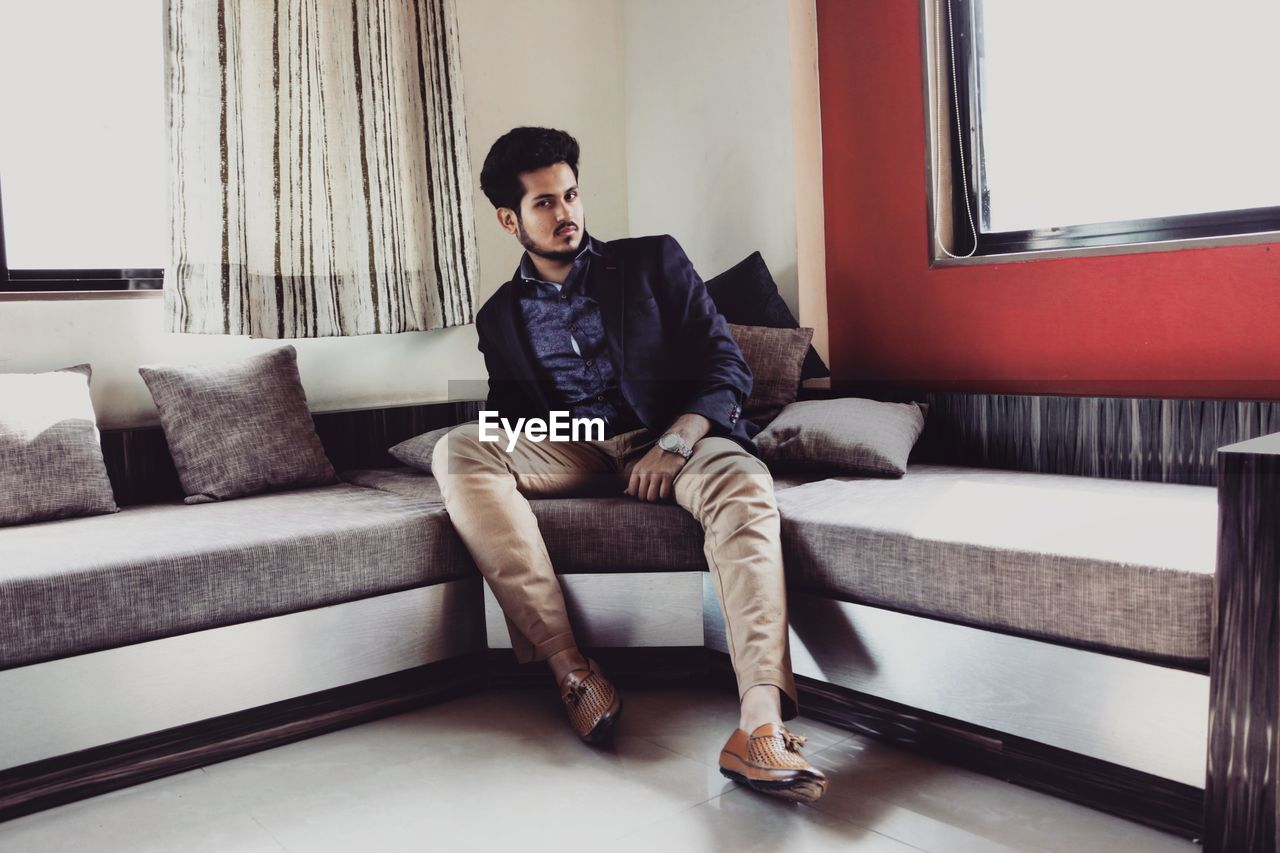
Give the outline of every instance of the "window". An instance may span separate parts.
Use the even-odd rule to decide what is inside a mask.
[[[950,224],[952,253],[985,255],[1145,243],[1280,231],[1280,109],[1275,108],[1280,62],[1273,40],[1280,29],[1280,3],[1272,0],[955,0],[925,0],[932,67],[934,138],[947,140],[934,156],[950,158],[937,174],[951,174],[950,194],[939,176],[935,207]]]
[[[0,167],[0,291],[154,289],[160,287],[167,254],[163,31],[162,0],[41,0],[37,2],[0,2]]]

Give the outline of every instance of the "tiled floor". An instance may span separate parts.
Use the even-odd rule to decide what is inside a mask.
[[[831,789],[815,807],[778,801],[732,785],[715,768],[719,748],[737,723],[733,695],[712,689],[633,689],[624,692],[625,708],[614,748],[600,752],[574,738],[551,690],[490,691],[207,767],[0,824],[0,851],[218,851],[363,851],[494,851],[575,853],[579,851],[911,851],[1192,851],[1194,844],[1119,819],[973,773],[930,762],[826,725],[800,718],[790,728],[810,739],[805,753],[831,777]]]

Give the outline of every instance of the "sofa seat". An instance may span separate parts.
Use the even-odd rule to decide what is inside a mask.
[[[1216,535],[1216,490],[1209,487],[913,464],[903,479],[775,477],[789,587],[802,591],[1021,635],[1198,667],[1207,660]],[[674,504],[655,504],[620,498],[535,499],[530,502],[558,573],[706,570],[701,530],[688,513]],[[347,481],[441,505],[436,479],[408,468],[344,472]]]
[[[345,483],[191,506],[175,503],[128,507],[114,514],[0,528],[0,669],[322,606],[478,574],[439,504]]]
[[[913,464],[901,480],[838,478],[804,484],[778,492],[789,586],[808,592],[1037,638],[1197,666],[1208,660],[1217,519],[1216,489],[1209,487]]]
[[[558,574],[620,572],[703,571],[707,568],[701,528],[687,511],[672,503],[642,502],[627,496],[612,498],[539,498],[529,501]],[[443,505],[438,484],[433,476],[404,467],[387,469],[343,471],[341,477],[349,482]],[[814,478],[775,478],[775,489],[781,490]]]

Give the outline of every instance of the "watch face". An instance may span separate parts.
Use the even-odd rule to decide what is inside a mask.
[[[662,450],[680,455],[687,459],[691,454],[689,449],[681,437],[673,433],[666,433],[658,440],[658,447]]]

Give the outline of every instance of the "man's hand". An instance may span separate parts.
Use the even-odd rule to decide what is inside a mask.
[[[672,491],[674,479],[686,462],[680,455],[663,450],[655,445],[633,468],[625,494],[647,501],[666,500]],[[680,435],[690,448],[710,431],[711,422],[701,414],[685,413],[672,424],[668,431]]]
[[[625,494],[647,501],[666,500],[671,493],[675,477],[687,461],[679,455],[662,450],[655,445],[641,459],[633,468]]]

